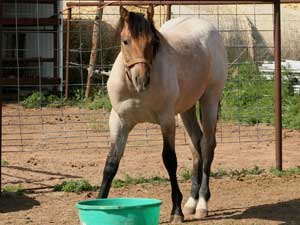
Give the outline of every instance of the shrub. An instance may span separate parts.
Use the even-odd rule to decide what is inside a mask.
[[[33,92],[33,94],[32,94],[20,103],[26,108],[38,108],[42,106],[44,104],[45,104],[46,99],[43,93],[39,92]]]

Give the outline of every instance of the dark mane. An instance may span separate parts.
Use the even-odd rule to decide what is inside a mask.
[[[159,32],[155,27],[153,21],[148,21],[150,20],[145,19],[144,14],[140,13],[129,12],[128,17],[128,25],[129,31],[130,31],[133,38],[137,38],[141,35],[150,35],[150,32],[152,32],[154,36],[152,43],[153,45],[154,56],[155,56],[159,48],[160,44],[160,36]],[[117,27],[117,31],[118,37],[123,29],[125,22],[122,18],[120,18]]]

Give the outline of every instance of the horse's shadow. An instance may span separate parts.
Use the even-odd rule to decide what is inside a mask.
[[[237,208],[227,209],[221,210],[211,211],[211,215],[204,220],[212,220],[210,221],[218,220],[235,219],[233,220],[254,219],[261,219],[271,221],[276,221],[281,222],[280,225],[300,225],[300,199],[294,199],[288,201],[280,202],[272,204],[267,204],[249,207],[250,208]],[[188,219],[184,222],[194,222],[197,220],[192,219]]]
[[[267,204],[256,206],[251,207],[247,209],[240,214],[238,214],[231,217],[234,219],[249,219],[254,218],[267,220],[274,221],[282,222],[281,225],[296,225],[300,224],[300,199],[295,199],[287,201],[271,204]]]
[[[35,205],[36,206],[41,204],[36,200],[26,195],[20,195],[20,196],[14,193],[2,193],[0,199],[0,213],[6,213],[20,211],[32,209]]]

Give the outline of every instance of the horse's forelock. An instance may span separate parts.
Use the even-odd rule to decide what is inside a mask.
[[[144,18],[144,14],[140,13],[129,12],[128,17],[127,24],[128,22],[128,28],[132,36],[135,38],[139,37],[141,35],[149,35],[151,31],[152,32],[154,36],[153,40],[152,40],[154,55],[155,56],[159,48],[160,44],[160,37],[159,32],[155,27],[153,20],[149,21]],[[125,23],[124,19],[120,18],[119,22],[117,26],[117,33],[119,36],[124,27]],[[148,23],[147,26],[145,26],[145,23]]]

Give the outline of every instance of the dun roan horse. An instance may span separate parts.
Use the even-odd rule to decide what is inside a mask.
[[[218,105],[227,76],[227,59],[225,49],[221,37],[216,29],[210,24],[197,18],[180,18],[171,20],[164,24],[159,31],[155,29],[153,20],[154,10],[150,5],[145,18],[143,14],[130,12],[120,6],[120,19],[118,27],[121,43],[121,51],[114,63],[107,85],[108,92],[112,105],[109,122],[110,131],[111,149],[107,157],[99,197],[106,198],[117,170],[124,151],[128,135],[135,125],[139,123],[148,122],[160,125],[163,138],[163,150],[162,155],[163,161],[169,175],[172,191],[171,195],[173,206],[171,213],[171,222],[178,222],[183,221],[185,215],[194,214],[194,218],[201,218],[208,215],[208,201],[210,197],[209,180],[211,164],[213,160],[216,143],[215,135],[218,109]],[[181,207],[182,197],[176,176],[177,164],[175,149],[175,117],[178,113],[188,138],[193,157],[193,171],[191,193],[183,209]],[[199,101],[201,108],[201,129],[197,120],[195,104]]]

